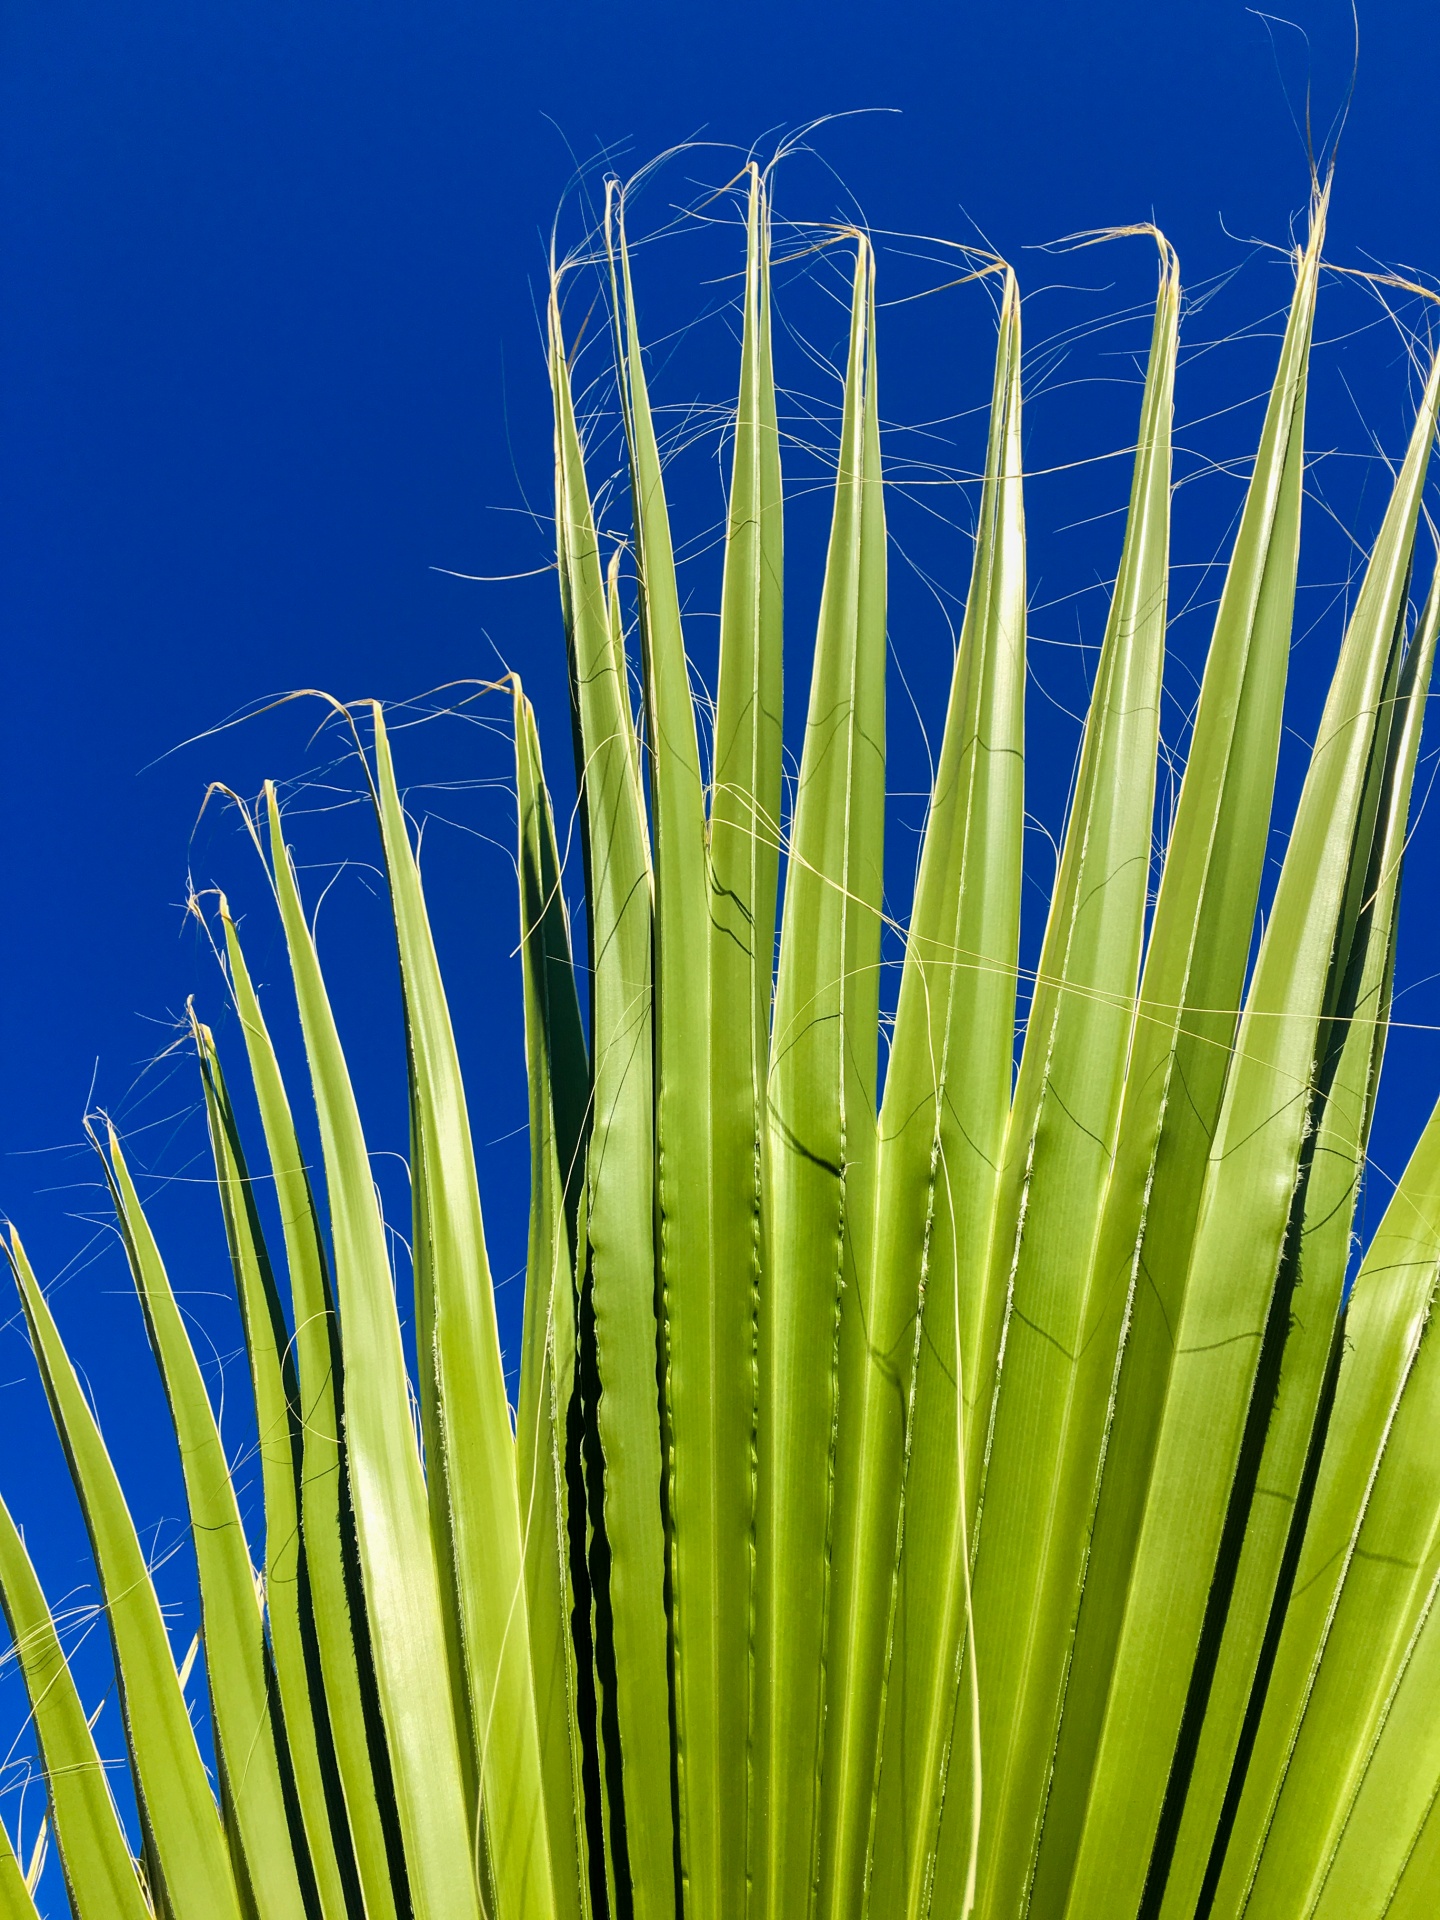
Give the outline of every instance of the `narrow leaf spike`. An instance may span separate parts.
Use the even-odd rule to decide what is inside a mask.
[[[873,255],[862,236],[857,242],[838,472],[807,725],[791,835],[772,1044],[765,1157],[765,1272],[761,1286],[755,1774],[750,1836],[752,1897],[765,1920],[790,1920],[809,1912],[817,1874],[832,1532],[833,1438],[841,1373],[863,1366],[863,1333],[842,1330],[842,1292],[854,1290],[870,1256],[876,1140],[876,1071],[884,798],[885,534],[875,368]]]
[[[112,1798],[108,1781],[51,1615],[21,1536],[7,1508],[0,1502],[0,1597],[24,1678],[39,1743],[54,1830],[68,1886],[83,1919],[104,1915],[120,1920],[149,1920],[149,1911]]]
[[[1425,1601],[1427,1505],[1420,1493],[1428,1474],[1436,1357],[1429,1333],[1440,1254],[1440,1116],[1432,1116],[1370,1245],[1346,1316],[1340,1374],[1309,1520],[1235,1815],[1212,1869],[1215,1915],[1237,1915],[1258,1882],[1300,1881],[1310,1855],[1328,1858],[1354,1800],[1366,1740],[1356,1732],[1385,1724],[1398,1656]],[[1433,583],[1411,650],[1416,695],[1429,679],[1440,621],[1440,589]],[[1410,766],[1422,714],[1414,697],[1405,708],[1402,766]],[[1387,836],[1385,891],[1394,892],[1404,815]],[[1406,1761],[1411,1786],[1423,1790],[1426,1777],[1419,1746]],[[1390,1844],[1406,1837],[1394,1801],[1384,1809]]]
[[[709,910],[711,892],[703,785],[661,460],[647,390],[622,207],[618,219],[621,385],[626,401],[644,677],[654,891],[654,1129],[656,1281],[663,1327],[665,1505],[669,1537],[669,1596],[682,1898],[695,1920],[719,1920],[724,1832],[721,1744],[726,1726],[721,1700],[721,1561],[735,1549],[719,1528],[736,1513],[716,1507],[720,1473],[716,1401],[720,1283],[712,1234],[713,1117],[708,1052],[711,1004]],[[740,1676],[733,1668],[724,1680],[732,1690]]]
[[[219,1815],[194,1738],[168,1637],[141,1546],[103,1441],[21,1243],[12,1228],[8,1249],[41,1375],[82,1506],[105,1602],[130,1752],[150,1854],[163,1882],[163,1897],[177,1920],[242,1920],[242,1903]]]
[[[16,1857],[8,1831],[0,1821],[0,1920],[39,1920],[31,1889]]]
[[[424,1482],[411,1419],[400,1332],[382,1222],[357,1109],[309,928],[304,918],[273,789],[267,789],[272,861],[308,1058],[325,1162],[345,1373],[367,1385],[346,1399],[347,1458],[375,1667],[412,1898],[419,1911],[461,1920],[479,1920],[479,1899],[457,1726],[444,1703],[435,1711],[434,1676],[448,1671],[439,1578],[430,1538]]]
[[[114,1130],[109,1127],[105,1166],[132,1275],[170,1407],[183,1472],[199,1577],[205,1663],[227,1819],[238,1841],[237,1871],[243,1874],[260,1920],[303,1920],[306,1903],[290,1833],[280,1770],[283,1741],[271,1719],[262,1611],[228,1464],[200,1369],[157,1245]]]
[[[556,1913],[588,1920],[595,1907],[591,1875],[600,1864],[604,1836],[591,1833],[585,1814],[600,1786],[579,1430],[583,1419],[578,1364],[576,1264],[589,1090],[588,1058],[573,970],[559,856],[533,712],[517,678],[513,683],[527,1073],[530,1095],[531,1209],[519,1398],[516,1431],[530,1648]]]
[[[675,1838],[671,1794],[670,1702],[662,1450],[657,1367],[663,1367],[663,1329],[657,1316],[653,1083],[652,876],[623,646],[607,607],[562,334],[557,283],[550,300],[550,364],[556,428],[556,502],[559,572],[570,659],[589,905],[592,1071],[591,1129],[587,1155],[585,1279],[593,1306],[594,1366],[601,1384],[597,1412],[603,1479],[590,1487],[597,1668],[604,1696],[607,1858],[613,1898],[621,1907],[633,1899],[637,1920],[654,1920],[674,1907]]]
[[[442,1490],[447,1522],[434,1541],[457,1618],[489,1871],[498,1920],[546,1920],[554,1905],[531,1671],[516,1466],[465,1092],[418,869],[402,813],[383,716],[377,705],[373,710],[377,804],[400,957],[412,1105],[412,1177],[416,1199],[415,1263],[431,1302],[433,1349],[421,1362],[433,1368],[439,1448],[429,1462],[430,1488]]]
[[[854,1484],[848,1528],[836,1531],[845,1636],[837,1645],[837,1729],[827,1753],[827,1837],[835,1855],[821,1886],[835,1915],[854,1912],[868,1866],[871,1911],[918,1916],[930,1894],[942,1804],[951,1796],[963,1814],[968,1715],[962,1716],[954,1755],[958,1665],[968,1614],[967,1531],[961,1451],[962,1393],[971,1376],[998,1161],[1010,1104],[1022,849],[1026,590],[1021,432],[1021,317],[1018,285],[1005,269],[985,470],[972,571],[920,866],[880,1120],[874,1256],[863,1297],[869,1361],[859,1404],[841,1406],[841,1443]]]
[[[1355,1211],[1388,1015],[1399,870],[1409,823],[1411,787],[1434,656],[1440,602],[1434,588],[1402,671],[1399,630],[1376,733],[1367,795],[1352,856],[1351,903],[1342,917],[1328,994],[1332,1016],[1317,1057],[1314,1129],[1295,1202],[1299,1222],[1298,1279],[1256,1489],[1166,1891],[1172,1914],[1210,1894],[1228,1841],[1230,1817],[1248,1765],[1255,1720],[1267,1693],[1275,1643],[1290,1597],[1343,1349],[1343,1305]]]
[[[783,556],[782,474],[771,343],[769,211],[764,183],[756,168],[750,176],[740,388],[733,449],[722,594],[712,793],[709,820],[709,961],[711,973],[707,1072],[711,1106],[712,1355],[709,1523],[715,1544],[711,1560],[714,1725],[713,1840],[716,1879],[715,1912],[727,1920],[744,1912],[751,1763],[749,1737],[754,1549],[754,1453],[757,1411],[756,1317],[762,1272],[761,1164],[773,980],[781,808]]]
[[[973,1580],[985,1790],[977,1911],[996,1920],[1022,1906],[1032,1873],[1065,1677],[1066,1629],[1077,1603],[1086,1546],[1083,1509],[1068,1497],[1067,1482],[1092,1480],[1104,1440],[1098,1413],[1077,1394],[1088,1300],[1074,1278],[1090,1265],[1118,1125],[1148,891],[1168,576],[1172,413],[1180,296],[1178,262],[1157,233],[1161,268],[1126,530],[1030,1013],[999,1183],[969,1460],[979,1511]],[[969,1811],[959,1802],[955,1819],[964,1830]]]
[[[1208,1284],[1188,1287],[1175,1334],[1175,1353],[1089,1800],[1091,1810],[1069,1895],[1071,1914],[1139,1900],[1152,1873],[1163,1882],[1174,1833],[1160,1826],[1168,1792],[1172,1808],[1184,1787],[1223,1620],[1233,1565],[1213,1580],[1227,1528],[1243,1527],[1270,1405],[1261,1365],[1277,1366],[1288,1322],[1295,1266],[1285,1258],[1291,1205],[1300,1171],[1333,953],[1395,634],[1404,610],[1419,502],[1434,433],[1440,366],[1437,362],[1347,631],[1246,1005],[1207,1175],[1189,1267]]]
[[[341,1417],[344,1371],[323,1232],[275,1051],[252,983],[235,923],[222,895],[220,906],[227,966],[245,1045],[281,1220],[291,1294],[301,1440],[300,1510],[305,1572],[310,1590],[314,1642],[354,1863],[367,1920],[395,1920],[392,1854],[398,1862],[400,1845],[388,1757],[375,1689],[368,1624],[361,1587]]]
[[[301,1537],[300,1502],[303,1456],[299,1392],[289,1351],[289,1336],[259,1222],[255,1199],[213,1037],[191,1012],[192,1032],[200,1062],[210,1139],[249,1360],[259,1436],[265,1518],[264,1604],[280,1708],[280,1738],[293,1777],[322,1914],[339,1918],[360,1894],[346,1831],[337,1838],[333,1821],[340,1790],[331,1723],[319,1675],[308,1561]]]
[[[1217,1122],[1242,1000],[1269,828],[1293,615],[1304,476],[1303,431],[1307,373],[1326,207],[1323,194],[1314,206],[1255,464],[1223,587],[1180,794],[1165,859],[1136,1014],[1120,1129],[1094,1260],[1090,1310],[1077,1389],[1109,1424],[1101,1476],[1067,1496],[1090,1512],[1091,1542],[1036,1882],[1039,1903],[1059,1898],[1074,1862],[1089,1775],[1168,1378],[1207,1158]]]

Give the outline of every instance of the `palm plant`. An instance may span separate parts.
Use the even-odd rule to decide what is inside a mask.
[[[398,947],[409,1077],[417,1377],[411,1380],[365,1136],[273,787],[252,822],[280,912],[322,1152],[309,1167],[237,926],[222,897],[218,935],[263,1138],[243,1142],[212,1033],[192,1021],[218,1192],[243,1320],[264,1477],[264,1558],[255,1570],[205,1381],[118,1137],[95,1132],[180,1449],[197,1565],[216,1780],[212,1791],[140,1540],[92,1413],[17,1234],[8,1244],[37,1361],[88,1526],[114,1657],[140,1825],[135,1856],[18,1528],[0,1507],[0,1591],[25,1679],[68,1896],[79,1920],[662,1920],[768,1920],[1427,1916],[1440,1886],[1439,1347],[1427,1328],[1440,1270],[1440,1109],[1428,1125],[1347,1294],[1352,1227],[1387,1023],[1401,859],[1440,614],[1436,584],[1412,618],[1411,572],[1440,384],[1434,365],[1342,645],[1273,901],[1254,947],[1280,736],[1300,540],[1306,383],[1327,202],[1318,188],[1152,905],[1148,905],[1168,575],[1179,266],[1159,233],[1159,281],[1124,541],[1016,1072],[1026,606],[1018,285],[1002,261],[974,258],[1000,290],[998,348],[974,560],[877,1107],[885,756],[886,546],[871,245],[855,231],[852,303],[833,514],[799,779],[782,807],[782,466],[772,373],[767,183],[753,167],[714,715],[705,755],[690,684],[666,497],[618,193],[604,227],[632,499],[641,717],[615,556],[604,565],[588,485],[556,266],[548,309],[557,558],[572,697],[589,952],[576,967],[534,714],[512,680],[532,1189],[519,1405],[508,1407],[465,1090],[382,709],[350,715],[374,799]],[[0,1915],[34,1916],[34,1882],[0,1841]],[[274,1183],[285,1255],[266,1244],[255,1186]]]

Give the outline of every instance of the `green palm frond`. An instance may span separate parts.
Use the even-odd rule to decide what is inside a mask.
[[[570,682],[585,920],[577,959],[534,712],[512,674],[521,973],[531,1162],[528,1262],[516,1408],[508,1406],[471,1118],[424,890],[382,709],[353,709],[393,915],[408,1073],[415,1377],[360,1111],[273,786],[250,827],[273,890],[305,1049],[295,1099],[314,1112],[321,1155],[310,1165],[234,916],[221,896],[218,941],[241,1035],[233,1059],[190,1017],[254,1404],[265,1527],[256,1569],[206,1381],[120,1138],[95,1135],[176,1435],[198,1576],[212,1784],[135,1523],[46,1296],[14,1232],[7,1245],[34,1351],[89,1532],[118,1683],[139,1831],[127,1833],[22,1535],[0,1505],[0,1594],[30,1701],[49,1824],[76,1920],[1073,1920],[1372,1920],[1434,1914],[1440,1877],[1439,1106],[1346,1293],[1352,1240],[1389,1014],[1402,859],[1440,622],[1440,579],[1409,604],[1440,385],[1434,362],[1348,622],[1263,934],[1256,935],[1275,794],[1301,535],[1306,391],[1328,199],[1317,189],[1258,448],[1232,546],[1164,859],[1152,855],[1169,588],[1172,426],[1181,322],[1179,261],[1150,226],[1084,236],[1157,245],[1159,278],[1124,536],[1018,1060],[1027,597],[1020,286],[1003,260],[974,256],[999,316],[975,545],[881,1086],[887,572],[875,252],[862,231],[826,230],[851,267],[842,414],[803,744],[788,805],[782,798],[783,483],[772,343],[768,182],[751,167],[714,709],[696,699],[623,193],[610,189],[601,238],[630,488],[625,538],[602,549],[564,301],[570,268],[555,265],[547,312],[558,584]],[[34,1917],[44,1838],[27,1871],[0,1827],[0,1915]]]

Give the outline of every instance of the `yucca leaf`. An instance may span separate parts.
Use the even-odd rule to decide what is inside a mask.
[[[0,1821],[0,1920],[39,1920],[31,1891],[14,1852],[7,1828]]]
[[[1168,579],[1171,435],[1180,289],[1176,258],[1159,235],[1161,272],[1125,536],[1031,1007],[1001,1168],[967,1466],[978,1478],[973,1600],[985,1777],[978,1911],[1006,1916],[1022,1903],[1031,1877],[1065,1678],[1066,1628],[1078,1597],[1086,1542],[1084,1512],[1063,1498],[1077,1453],[1098,1464],[1104,1432],[1096,1411],[1076,1392],[1088,1301],[1075,1279],[1091,1262],[1120,1111],[1148,889]],[[960,1798],[953,1815],[968,1835],[969,1810]]]
[[[1164,1397],[1209,1148],[1219,1114],[1242,998],[1268,832],[1282,717],[1299,550],[1306,380],[1326,204],[1322,194],[1314,207],[1256,459],[1223,587],[1146,954],[1117,1144],[1095,1256],[1077,1396],[1087,1432],[1097,1411],[1109,1427],[1100,1482],[1083,1452],[1071,1457],[1083,1477],[1062,1496],[1090,1515],[1091,1545],[1037,1875],[1036,1902],[1042,1912],[1063,1894],[1078,1843],[1089,1774]]]
[[[726,1845],[723,1798],[741,1783],[722,1769],[723,1688],[734,1689],[738,1673],[721,1674],[722,1563],[735,1554],[734,1505],[717,1503],[720,1464],[716,1398],[722,1280],[712,1243],[713,1121],[710,1066],[710,899],[705,802],[664,482],[645,375],[622,206],[610,234],[613,284],[618,241],[617,329],[629,448],[645,699],[654,892],[654,1126],[657,1283],[663,1331],[665,1502],[669,1540],[669,1604],[675,1723],[675,1761],[683,1901],[696,1920],[714,1920],[723,1910],[721,1884]]]
[[[517,677],[513,684],[519,842],[518,856],[531,1156],[530,1228],[516,1436],[528,1606],[527,1615],[555,1901],[560,1915],[592,1914],[591,1875],[604,1845],[598,1830],[593,1860],[586,1814],[599,1785],[579,1431],[582,1419],[577,1364],[576,1262],[589,1100],[588,1059],[574,977],[559,858],[534,716]]]
[[[719,1913],[732,1917],[744,1910],[749,1793],[750,1641],[754,1554],[753,1453],[757,1410],[756,1318],[761,1271],[761,1145],[769,1051],[780,836],[782,721],[783,499],[771,338],[769,209],[759,169],[750,170],[741,368],[726,531],[710,814],[710,1030],[712,1301],[710,1523],[720,1547],[714,1558],[715,1839]]]
[[[262,1607],[229,1467],[201,1371],[157,1245],[112,1125],[102,1155],[131,1271],[171,1413],[179,1451],[198,1573],[205,1666],[225,1810],[259,1920],[302,1920],[307,1907],[301,1881],[303,1841],[290,1830],[280,1772],[281,1749],[268,1698]]]
[[[757,1680],[750,1874],[757,1913],[769,1920],[807,1914],[817,1874],[832,1516],[833,1440],[837,1395],[864,1376],[865,1334],[855,1287],[869,1253],[876,1146],[876,1067],[883,852],[886,556],[875,366],[873,257],[868,241],[858,236],[838,469],[807,724],[790,840],[771,1058],[765,1161],[765,1260],[759,1315],[760,1391],[757,1545]]]
[[[265,1516],[264,1598],[270,1649],[282,1717],[284,1750],[292,1775],[321,1913],[339,1917],[358,1901],[359,1896],[315,1641],[311,1588],[301,1536],[300,1500],[303,1466],[300,1398],[284,1315],[263,1237],[243,1151],[212,1034],[191,1011],[192,1031],[200,1063],[213,1160],[244,1330],[256,1410]]]
[[[1167,1911],[1186,1914],[1218,1875],[1273,1657],[1304,1533],[1342,1349],[1342,1306],[1354,1215],[1388,1014],[1399,874],[1409,823],[1411,789],[1440,621],[1440,598],[1434,585],[1404,668],[1398,632],[1391,678],[1384,694],[1369,783],[1352,858],[1350,897],[1344,910],[1331,991],[1333,1011],[1317,1064],[1318,1111],[1303,1180],[1297,1283],[1275,1398],[1226,1623],[1166,1891]]]
[[[592,1072],[591,1130],[587,1159],[585,1279],[592,1303],[603,1487],[591,1488],[593,1577],[607,1777],[607,1853],[615,1901],[647,1920],[673,1906],[673,1831],[660,1413],[657,1389],[657,1315],[654,1231],[652,896],[649,850],[621,635],[612,631],[574,413],[556,285],[550,300],[550,370],[556,422],[556,506],[559,573],[571,668],[589,911]]]
[[[344,1402],[346,1454],[377,1686],[391,1765],[411,1899],[422,1920],[479,1920],[479,1898],[455,1709],[446,1689],[436,1698],[437,1679],[448,1672],[439,1577],[429,1531],[425,1485],[409,1404],[409,1392],[384,1229],[355,1100],[310,931],[305,921],[273,788],[266,787],[271,853],[324,1155],[345,1375],[364,1384]]]
[[[412,1182],[416,1200],[415,1270],[433,1305],[433,1353],[422,1354],[422,1366],[433,1366],[440,1451],[429,1462],[430,1486],[442,1485],[448,1523],[435,1539],[437,1559],[448,1545],[461,1642],[488,1863],[498,1920],[543,1920],[554,1908],[529,1647],[515,1445],[510,1423],[470,1126],[458,1055],[416,862],[401,808],[384,721],[378,705],[373,709],[377,803],[400,956],[412,1109]]]
[[[118,1817],[104,1769],[50,1612],[19,1531],[6,1507],[0,1501],[0,1597],[26,1687],[39,1746],[52,1823],[67,1887],[81,1920],[149,1920],[150,1912]],[[0,1861],[0,1882],[6,1872]]]
[[[17,1234],[12,1227],[8,1248],[41,1376],[82,1507],[104,1599],[134,1777],[152,1859],[163,1886],[163,1900],[175,1920],[241,1920],[242,1903],[220,1819],[196,1745],[167,1633],[141,1545],[103,1440]]]
[[[1242,1020],[1206,1177],[1159,1433],[1068,1909],[1074,1915],[1140,1902],[1147,1880],[1162,1885],[1233,1581],[1235,1555],[1251,1499],[1270,1403],[1262,1366],[1279,1367],[1295,1274],[1286,1251],[1341,916],[1397,627],[1403,614],[1419,504],[1435,425],[1438,365],[1427,384],[1420,414],[1346,634]]]
[[[315,1644],[357,1876],[367,1920],[396,1920],[394,1878],[404,1874],[389,1762],[379,1711],[359,1569],[341,1416],[344,1371],[324,1238],[279,1065],[227,903],[220,900],[226,959],[266,1145],[282,1227],[290,1288],[301,1432],[301,1534]]]
[[[836,1616],[851,1623],[836,1659],[852,1668],[838,1708],[854,1729],[827,1749],[828,1827],[849,1846],[837,1846],[831,1901],[836,1914],[855,1911],[874,1801],[868,1898],[873,1913],[918,1916],[930,1896],[941,1807],[950,1796],[963,1819],[971,1714],[962,1713],[952,1757],[959,1655],[968,1618],[966,1515],[962,1500],[961,1393],[971,1371],[998,1162],[1010,1103],[1022,848],[1026,585],[1021,434],[1021,317],[1018,285],[1005,270],[987,449],[970,585],[922,852],[880,1117],[874,1262],[868,1279],[869,1366],[862,1405],[841,1410],[841,1440],[854,1446],[852,1533],[836,1540],[840,1581],[853,1595]]]

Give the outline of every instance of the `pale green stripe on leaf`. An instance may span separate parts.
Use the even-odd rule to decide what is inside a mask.
[[[1440,1474],[1436,1470],[1434,1437],[1440,1414],[1440,1393],[1421,1394],[1420,1382],[1390,1437],[1391,1471],[1377,1482],[1348,1585],[1345,1628],[1333,1636],[1311,1706],[1313,1734],[1280,1802],[1251,1905],[1273,1899],[1273,1889],[1317,1920],[1354,1920],[1355,1916],[1383,1913],[1440,1788],[1440,1539]],[[1395,1605],[1401,1583],[1409,1586],[1404,1608]]]

